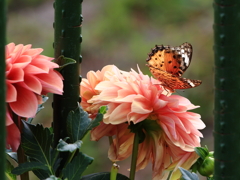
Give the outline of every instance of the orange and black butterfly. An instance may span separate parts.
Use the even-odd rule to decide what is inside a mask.
[[[156,45],[149,54],[149,56],[147,60],[149,69],[153,76],[158,79],[163,87],[171,91],[172,93],[176,89],[186,89],[195,87],[200,85],[203,82],[200,80],[193,80],[181,77],[182,75],[190,65],[192,54],[192,48],[191,44],[187,43],[183,43],[182,45],[175,47],[170,46]]]

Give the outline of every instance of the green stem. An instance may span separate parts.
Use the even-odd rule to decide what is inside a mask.
[[[239,29],[240,25],[240,1],[230,1],[214,0],[213,8],[214,6],[214,43],[215,65],[215,86],[214,129],[213,133],[214,135],[214,155],[215,159],[214,168],[214,179],[217,180],[240,179],[240,173],[239,169],[240,165],[240,145],[239,143],[240,135],[239,131],[240,127],[239,115],[240,99],[239,91],[240,87],[239,75],[240,63],[240,55],[239,51],[240,47],[240,33]]]
[[[24,154],[24,152],[21,146],[22,145],[20,145],[17,151],[18,163],[19,164],[21,164],[27,162],[27,158]],[[29,174],[30,173],[26,172],[22,174],[21,173],[20,178],[22,180],[29,180]]]
[[[5,95],[6,91],[5,84],[6,86],[5,73],[5,56],[6,30],[6,0],[1,0],[0,3],[0,50],[0,116],[1,120],[0,129],[0,178],[1,180],[5,180],[5,170],[6,158],[5,151],[6,141],[5,143],[6,137],[6,124],[5,120],[6,116],[6,100]]]
[[[114,162],[111,169],[110,180],[116,180],[119,167],[120,166],[115,163]]]
[[[53,119],[54,141],[54,146],[56,147],[58,143],[59,139],[63,139],[68,136],[67,129],[67,117],[69,112],[77,108],[80,100],[79,97],[79,83],[81,79],[79,79],[79,65],[82,59],[80,55],[80,43],[82,42],[81,31],[82,18],[81,13],[81,0],[55,0],[54,6],[55,10],[54,35],[54,56],[56,60],[59,56],[63,56],[69,58],[74,59],[77,63],[69,65],[62,69],[60,73],[61,73],[64,79],[63,83],[64,85],[63,91],[64,91],[63,95],[53,95]],[[60,174],[67,160],[68,154],[67,152],[61,152],[59,156],[62,160],[56,173],[57,177]]]
[[[135,176],[136,169],[137,159],[138,154],[139,140],[139,136],[137,132],[135,134],[133,146],[132,157],[131,162],[130,177],[129,176],[130,180],[134,180]]]

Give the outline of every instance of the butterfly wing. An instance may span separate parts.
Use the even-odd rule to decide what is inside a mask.
[[[152,74],[160,81],[162,86],[163,86],[167,89],[168,89],[172,92],[174,92],[174,89],[185,89],[192,88],[198,86],[203,82],[199,80],[193,80],[185,78],[178,77],[169,73],[165,72],[167,71],[162,71],[161,69],[155,68],[151,66],[149,66],[149,68]]]
[[[161,85],[172,92],[176,89],[186,89],[195,87],[200,85],[202,81],[198,80],[194,80],[183,78],[181,78],[182,75],[190,65],[192,54],[192,47],[190,43],[183,43],[182,45],[175,47],[170,46],[156,45],[149,54],[149,56],[147,60],[149,69],[153,76],[158,79],[161,83]]]
[[[149,55],[149,58],[147,59],[148,65],[149,66],[165,71],[179,77],[184,73],[190,64],[192,55],[192,48],[191,44],[187,43],[184,43],[180,46],[175,47],[159,45],[161,46],[156,45],[155,47]]]

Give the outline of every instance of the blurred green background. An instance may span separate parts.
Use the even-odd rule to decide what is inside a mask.
[[[83,61],[81,67],[81,75],[86,78],[86,73],[90,70],[100,70],[104,65],[113,64],[123,70],[128,71],[132,68],[137,70],[137,63],[145,74],[150,74],[149,69],[145,66],[148,52],[157,44],[177,46],[185,42],[191,43],[193,47],[193,53],[192,62],[190,67],[183,76],[192,79],[198,79],[203,81],[202,85],[194,89],[178,90],[177,94],[188,98],[192,103],[201,107],[193,111],[200,114],[207,127],[201,132],[205,135],[202,141],[202,146],[207,145],[211,151],[213,148],[212,130],[213,126],[213,36],[212,24],[213,24],[213,16],[212,1],[206,1],[196,0],[188,1],[184,0],[174,1],[164,1],[156,0],[146,1],[124,0],[119,1],[105,0],[98,1],[94,0],[88,0],[83,2],[82,9],[84,19],[82,27],[82,35],[83,37],[82,50]],[[7,22],[7,41],[19,44],[32,44],[35,48],[40,47],[44,49],[43,54],[53,57],[53,50],[52,46],[54,38],[53,24],[54,18],[53,0],[8,0],[9,4]],[[96,159],[88,169],[86,173],[109,171],[111,167],[111,162],[107,159],[108,139],[106,138],[102,139],[98,142],[89,142],[89,137],[87,137],[84,142],[82,150]],[[45,105],[45,109],[36,116],[34,123],[44,123],[45,126],[50,126],[52,120],[51,95],[49,100]],[[151,179],[151,164],[146,169],[138,172],[136,176],[137,180],[146,180]],[[129,163],[130,159],[119,163],[121,167],[119,172],[128,176]]]

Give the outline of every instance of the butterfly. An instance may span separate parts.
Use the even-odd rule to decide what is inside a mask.
[[[146,61],[148,62],[147,66],[148,66],[150,71],[154,77],[158,79],[163,87],[173,92],[177,89],[186,89],[195,87],[200,85],[203,82],[200,80],[195,80],[184,78],[181,77],[184,72],[186,71],[190,64],[192,56],[192,50],[193,52],[192,46],[191,44],[186,42],[179,46],[175,47],[169,46],[157,45],[152,49],[151,53],[148,54],[149,56]]]

